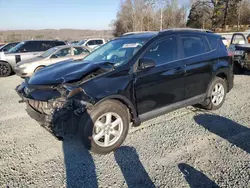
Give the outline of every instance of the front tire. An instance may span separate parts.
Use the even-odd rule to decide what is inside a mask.
[[[129,114],[126,106],[117,101],[113,100],[108,100],[98,105],[91,110],[86,113],[82,118],[79,125],[79,133],[83,142],[84,146],[91,151],[95,153],[102,154],[106,154],[114,150],[120,146],[126,138],[129,128]]]
[[[9,63],[7,62],[0,62],[0,77],[7,77],[11,75],[12,71],[12,69]]]
[[[227,84],[225,80],[219,77],[215,77],[215,78],[210,85],[209,90],[208,88],[207,96],[205,100],[204,104],[202,104],[203,107],[208,110],[216,110],[220,108],[223,104],[224,103],[227,91]]]

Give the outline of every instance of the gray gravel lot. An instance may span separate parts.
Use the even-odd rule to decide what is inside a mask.
[[[250,187],[250,84],[250,75],[236,75],[235,80],[235,87],[227,96],[225,103],[221,109],[213,112],[206,112],[190,106],[143,123],[141,127],[131,130],[123,146],[113,153],[104,156],[93,155],[83,148],[80,142],[69,140],[59,141],[52,136],[35,121],[28,116],[25,111],[25,105],[18,103],[19,98],[14,90],[15,86],[23,80],[15,76],[0,79],[1,90],[0,95],[0,187],[109,187],[193,187]]]

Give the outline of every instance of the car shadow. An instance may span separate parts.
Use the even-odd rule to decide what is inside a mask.
[[[69,188],[80,188],[84,187],[88,188],[97,188],[98,186],[95,164],[91,154],[90,153],[87,149],[85,149],[81,141],[77,139],[73,139],[69,137],[68,138],[64,138],[63,142],[63,146],[64,160],[66,172],[66,187]]]
[[[202,126],[209,131],[225,139],[232,144],[235,145],[245,151],[249,153],[250,153],[250,141],[249,137],[250,133],[250,129],[231,120],[227,118],[216,115],[206,114],[199,114],[194,117],[194,119],[198,124]]]
[[[140,187],[148,188],[155,187],[155,186],[142,164],[137,153],[135,147],[123,146],[119,148],[114,152],[115,159],[121,170],[126,182],[128,187],[135,188],[135,187],[142,188]]]
[[[206,176],[206,175],[189,165],[184,163],[177,164],[179,169],[183,174],[185,179],[188,183],[190,187],[191,188],[219,188],[219,186],[213,181]]]
[[[90,139],[92,139],[92,131],[88,131],[88,135],[89,143],[85,144],[85,148],[82,141],[83,132],[85,131],[85,123],[87,119],[93,128],[94,124],[90,119],[89,114],[85,113],[78,116],[77,113],[70,113],[65,109],[57,111],[53,114],[52,121],[52,129],[54,134],[57,138],[62,140],[63,144],[62,144],[64,156],[65,169],[66,173],[66,187],[68,188],[73,187],[71,188],[79,187],[94,188],[98,187],[98,181],[96,173],[96,166],[93,159],[92,155],[89,151],[91,148]],[[148,174],[144,168],[134,147],[122,146],[114,151],[114,157],[116,162],[119,166],[126,182],[129,187],[155,187]]]

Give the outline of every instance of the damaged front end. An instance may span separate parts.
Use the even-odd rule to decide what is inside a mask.
[[[241,67],[246,69],[250,70],[250,46],[248,45],[246,46],[236,46],[236,50],[234,52],[234,59],[235,63],[239,64]]]
[[[49,85],[28,85],[28,79],[16,88],[17,92],[21,98],[20,102],[24,102],[28,105],[26,110],[30,117],[34,119],[40,123],[43,127],[59,139],[63,138],[66,134],[75,134],[78,129],[78,125],[83,114],[86,110],[91,108],[95,102],[92,98],[87,95],[81,87],[72,87],[68,85],[64,85],[62,84],[57,86]]]

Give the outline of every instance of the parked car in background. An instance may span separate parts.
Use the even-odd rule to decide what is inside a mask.
[[[18,44],[20,42],[11,42],[13,43],[8,43],[0,47],[0,52],[7,52],[12,48]]]
[[[25,41],[21,42],[7,52],[0,52],[0,77],[4,77],[8,76],[12,73],[15,66],[18,62],[32,58],[40,55],[45,51],[51,48],[56,46],[65,45],[65,42],[56,40],[31,40],[29,41]]]
[[[96,153],[105,154],[114,150],[122,144],[127,134],[131,123],[138,125],[142,122],[185,106],[199,104],[205,109],[214,110],[221,107],[227,94],[233,87],[233,65],[232,58],[223,44],[219,35],[208,33],[202,30],[172,29],[164,31],[126,35],[109,42],[94,51],[81,61],[65,61],[40,70],[16,88],[17,92],[21,97],[23,102],[27,103],[29,115],[43,123],[44,127],[58,137],[63,137],[65,132],[76,133],[80,136],[86,148]],[[117,58],[116,52],[121,48],[126,51]]]
[[[107,42],[103,39],[99,38],[94,38],[90,39],[82,40],[77,44],[84,46],[86,46],[93,49],[93,48],[97,48],[95,47],[100,46],[106,43]]]
[[[60,46],[51,48],[40,55],[36,57],[19,62],[14,68],[15,73],[21,77],[23,78],[32,76],[32,74],[45,67],[49,65],[69,59],[77,60],[82,59],[86,56],[91,52],[91,49],[78,45],[62,45],[64,46]]]
[[[244,34],[240,33],[235,33],[232,37],[230,45],[228,49],[230,51],[234,54],[234,72],[237,73],[241,73],[245,71],[243,70],[250,70],[250,36],[249,34],[246,38]]]

